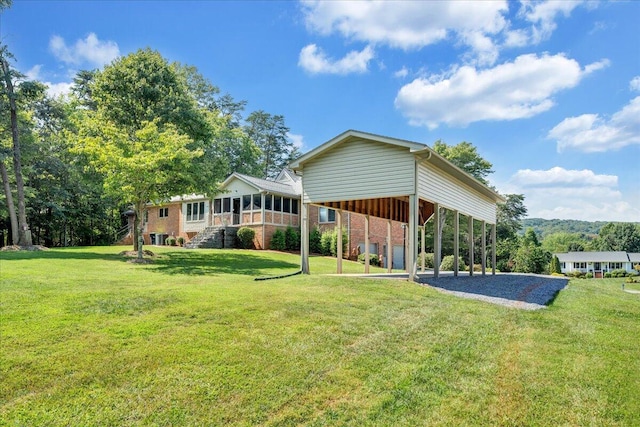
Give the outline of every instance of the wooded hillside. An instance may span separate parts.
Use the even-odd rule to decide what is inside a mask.
[[[554,219],[550,220],[539,218],[527,218],[522,220],[522,228],[520,231],[521,236],[528,228],[532,228],[541,239],[550,234],[561,232],[585,234],[585,237],[590,236],[595,237],[599,232],[601,228],[609,222],[605,221],[597,221],[593,222],[577,220]]]

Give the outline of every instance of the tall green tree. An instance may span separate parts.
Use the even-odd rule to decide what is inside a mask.
[[[294,147],[287,135],[290,129],[285,125],[284,117],[280,115],[272,115],[261,110],[252,113],[247,117],[245,129],[248,136],[260,150],[259,165],[261,172],[262,178],[275,178],[278,174],[288,163],[292,151]]]
[[[163,201],[171,195],[214,190],[220,170],[217,164],[220,154],[215,143],[211,122],[213,116],[197,104],[184,77],[175,66],[168,63],[158,52],[146,48],[116,60],[101,71],[97,72],[89,86],[96,110],[78,110],[75,119],[78,149],[89,156],[94,167],[104,175],[105,191],[123,201],[133,204],[136,215],[134,247],[138,250],[138,256],[142,258],[142,240],[140,234],[146,203]],[[215,161],[211,164],[200,159],[209,157]]]
[[[556,232],[544,236],[541,242],[544,249],[552,253],[556,253],[574,251],[584,251],[585,247],[589,245],[588,241],[581,233]]]
[[[18,72],[11,68],[7,59],[12,57],[6,46],[0,45],[0,94],[6,102],[6,107],[2,109],[4,114],[8,109],[11,133],[12,147],[12,156],[17,198],[17,229],[18,235],[17,244],[23,246],[30,246],[32,243],[31,232],[27,221],[26,208],[25,193],[24,189],[25,185],[22,170],[21,147],[19,134],[17,93],[14,87],[14,81],[21,76]],[[12,203],[12,198],[7,190],[9,186],[6,184],[8,177],[6,170],[0,170],[4,181],[5,195],[8,205]],[[12,216],[12,230],[15,230],[15,221]],[[13,209],[9,207],[9,214],[13,215]],[[25,89],[29,88],[28,84]]]
[[[504,204],[499,204],[497,208],[497,218],[496,231],[497,239],[503,240],[504,239],[515,238],[522,227],[522,219],[527,215],[527,209],[524,203],[524,195],[520,194],[504,194],[506,201]]]
[[[514,261],[515,267],[513,271],[525,273],[535,273],[537,274],[544,273],[549,266],[551,258],[551,254],[542,248],[535,232],[531,227],[525,233],[520,240],[520,243],[514,257]]]
[[[142,220],[147,202],[165,200],[180,189],[190,187],[193,172],[190,167],[192,160],[202,155],[202,151],[189,149],[192,141],[187,135],[180,133],[173,124],[167,124],[161,129],[156,122],[143,122],[141,128],[132,134],[121,129],[111,122],[101,119],[97,117],[86,117],[80,124],[79,141],[81,150],[89,156],[94,167],[104,175],[104,187],[107,193],[122,200],[133,204],[136,215],[136,228],[140,237],[142,232]],[[139,260],[143,257],[141,237],[137,247]]]
[[[449,161],[474,177],[482,183],[487,184],[487,176],[493,172],[493,165],[479,154],[476,147],[471,143],[464,141],[454,145],[449,145],[440,140],[434,142],[433,150]]]
[[[623,251],[635,253],[640,252],[640,226],[632,223],[612,223],[607,224],[602,227],[597,237],[593,243],[594,248],[601,251]]]

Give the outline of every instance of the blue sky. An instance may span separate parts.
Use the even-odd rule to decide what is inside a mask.
[[[292,138],[305,152],[350,128],[430,144],[439,139],[449,144],[470,141],[495,168],[489,180],[501,193],[523,193],[530,217],[640,222],[640,1],[482,1],[306,2],[158,1],[16,1],[0,18],[0,36],[17,58],[16,67],[30,77],[49,83],[51,93],[65,93],[76,70],[93,69],[145,46],[157,50],[169,60],[192,65],[234,99],[248,101],[247,113],[259,109],[284,116]]]

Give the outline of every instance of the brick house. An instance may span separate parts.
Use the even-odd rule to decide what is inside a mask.
[[[239,227],[249,227],[255,231],[254,245],[256,249],[268,249],[273,235],[277,229],[284,230],[288,227],[300,228],[300,208],[302,189],[300,176],[285,168],[274,180],[266,180],[238,173],[231,174],[220,186],[221,192],[212,199],[199,195],[179,196],[173,197],[166,203],[148,206],[143,231],[145,244],[164,245],[169,237],[183,237],[187,247],[234,247],[234,239],[230,238]],[[358,253],[364,253],[364,215],[350,212],[341,212],[341,223],[346,232],[347,251],[343,256],[356,260]],[[372,217],[369,223],[370,253],[378,255],[386,263],[387,223],[384,219]],[[336,210],[327,207],[311,205],[309,209],[309,229],[317,228],[322,232],[336,228]],[[405,225],[394,221],[392,225],[393,268],[404,268]]]

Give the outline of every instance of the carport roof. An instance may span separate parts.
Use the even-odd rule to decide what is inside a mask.
[[[425,144],[356,130],[347,130],[296,159],[288,166],[295,171],[300,171],[304,169],[304,164],[332,148],[340,144],[347,143],[353,140],[365,140],[378,142],[405,148],[412,154],[423,161],[428,161],[439,169],[454,177],[471,188],[497,202],[501,203],[505,203],[506,199],[501,195],[488,186],[455,165],[443,157]]]

